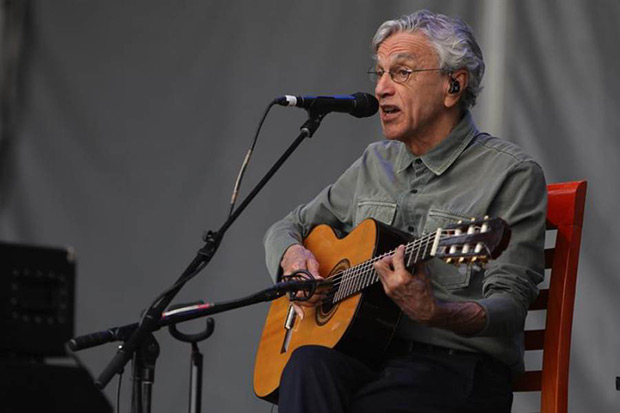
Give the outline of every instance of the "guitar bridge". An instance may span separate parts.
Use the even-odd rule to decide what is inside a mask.
[[[292,329],[295,321],[296,315],[294,308],[292,304],[290,304],[286,318],[284,324],[285,334],[280,353],[285,353],[289,350],[290,342],[292,335]]]

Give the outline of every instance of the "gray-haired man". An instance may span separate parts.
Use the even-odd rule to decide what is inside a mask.
[[[345,234],[366,218],[371,217],[418,236],[455,221],[488,215],[502,217],[512,226],[512,240],[507,250],[484,270],[460,270],[433,259],[412,274],[404,266],[402,245],[394,254],[374,264],[386,293],[403,311],[396,338],[378,370],[334,350],[316,346],[301,347],[294,352],[281,378],[279,402],[281,412],[325,411],[508,412],[512,402],[511,379],[523,370],[523,328],[527,309],[538,293],[536,285],[542,280],[546,197],[545,179],[540,166],[513,144],[477,131],[468,109],[475,104],[484,71],[483,56],[469,27],[460,20],[424,10],[381,25],[373,39],[375,92],[379,101],[381,122],[386,140],[369,145],[365,152],[334,184],[272,226],[265,237],[268,267],[275,277],[305,268],[318,278],[318,264],[312,253],[302,246],[301,241],[317,224],[328,224]],[[305,306],[315,306],[319,297],[294,305],[301,317]]]

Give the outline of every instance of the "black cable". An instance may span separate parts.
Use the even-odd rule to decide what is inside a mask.
[[[120,413],[121,412],[120,407],[120,403],[121,387],[123,374],[124,370],[121,370],[119,374],[118,382],[117,387],[116,406],[116,413]]]
[[[257,142],[260,131],[265,120],[271,108],[276,104],[277,100],[273,99],[268,105],[259,123],[256,131],[251,145],[243,161],[234,186],[231,201],[228,217],[230,218],[234,210],[234,208],[238,195],[241,183],[246,170],[253,152],[255,146]]]

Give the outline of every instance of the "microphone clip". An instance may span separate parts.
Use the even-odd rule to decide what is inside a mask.
[[[309,271],[305,270],[298,270],[288,275],[282,276],[282,282],[292,287],[288,292],[290,302],[291,301],[307,301],[314,295],[318,287],[331,286],[332,284],[331,280],[315,279]],[[303,294],[298,295],[299,291]]]
[[[306,109],[308,114],[308,118],[301,127],[300,130],[305,134],[307,138],[311,138],[319,127],[322,121],[326,114],[326,112],[317,111],[310,109]]]

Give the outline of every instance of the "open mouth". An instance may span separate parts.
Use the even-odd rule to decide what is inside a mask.
[[[381,105],[381,110],[384,115],[388,117],[400,112],[400,110],[398,107],[391,105],[383,105],[382,107]]]

